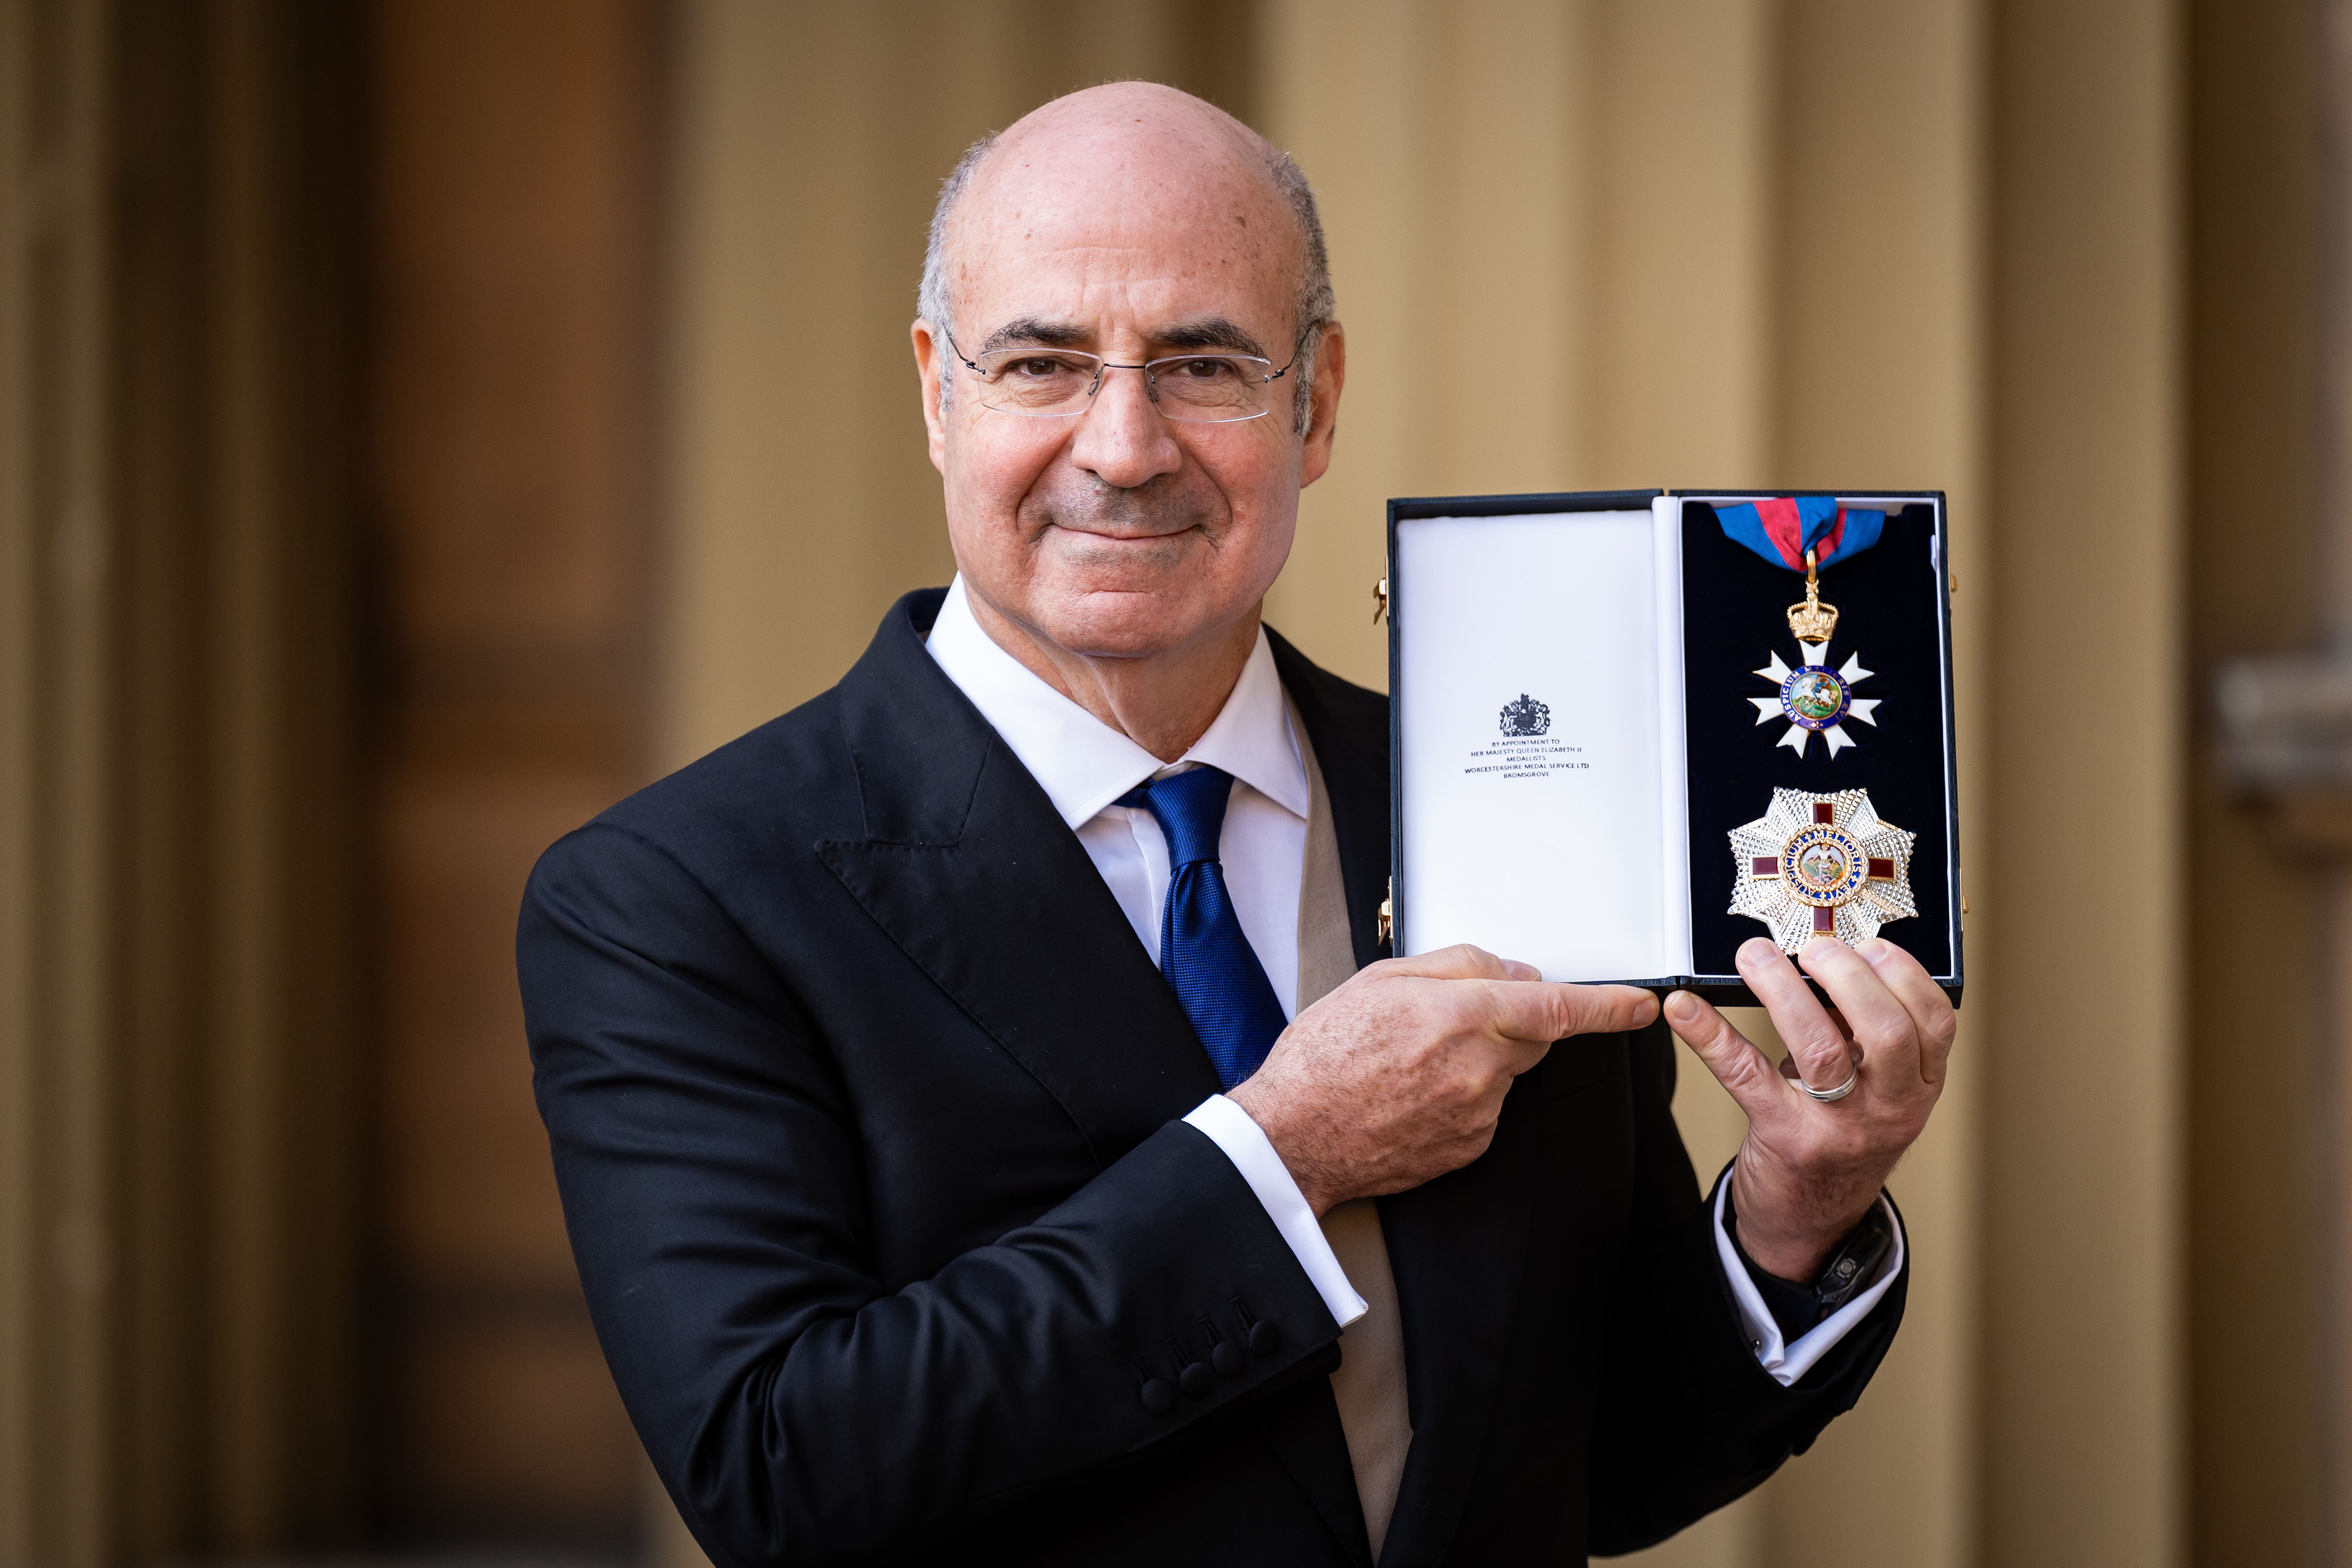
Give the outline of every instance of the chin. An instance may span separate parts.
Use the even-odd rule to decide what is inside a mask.
[[[1231,618],[1219,605],[1176,587],[1085,587],[1055,594],[1046,601],[1041,629],[1055,642],[1076,653],[1100,658],[1147,658],[1177,648]]]

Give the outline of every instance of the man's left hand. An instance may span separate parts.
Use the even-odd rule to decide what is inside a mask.
[[[1744,944],[1736,958],[1742,977],[1765,1007],[1790,1052],[1779,1068],[1715,1008],[1689,993],[1676,992],[1664,1004],[1665,1019],[1740,1105],[1751,1123],[1729,1179],[1738,1241],[1751,1260],[1775,1276],[1807,1284],[1874,1204],[1892,1169],[1921,1132],[1942,1090],[1958,1023],[1948,998],[1910,954],[1881,938],[1851,946],[1826,936],[1811,941],[1799,955],[1803,970],[1827,992],[1834,1006],[1825,1008],[1773,942],[1759,937]],[[1796,1081],[1832,1090],[1859,1073],[1853,1091],[1836,1101],[1820,1102],[1802,1092]]]

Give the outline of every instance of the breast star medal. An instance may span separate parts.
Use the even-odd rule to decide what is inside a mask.
[[[1748,698],[1758,710],[1757,725],[1785,718],[1789,726],[1778,742],[1804,757],[1811,736],[1822,734],[1830,758],[1856,742],[1842,725],[1847,718],[1875,726],[1874,711],[1881,700],[1855,697],[1853,687],[1872,674],[1853,653],[1842,667],[1832,668],[1828,649],[1840,612],[1819,599],[1819,570],[1826,564],[1850,557],[1877,542],[1885,517],[1882,510],[1844,508],[1829,497],[1777,498],[1716,510],[1726,536],[1774,564],[1807,574],[1805,599],[1788,607],[1788,622],[1797,645],[1797,666],[1786,665],[1777,649],[1769,652],[1768,665],[1752,672],[1779,687],[1774,696]]]
[[[1815,936],[1832,936],[1850,944],[1874,936],[1885,922],[1917,914],[1907,875],[1916,835],[1880,819],[1864,789],[1820,794],[1776,787],[1765,816],[1728,832],[1737,874],[1729,912],[1766,922],[1780,948],[1793,955]]]

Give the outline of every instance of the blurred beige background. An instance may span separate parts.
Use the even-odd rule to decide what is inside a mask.
[[[2212,784],[2203,695],[2216,657],[2300,647],[2319,637],[2314,11],[2301,0],[968,0],[823,5],[774,0],[0,0],[0,1562],[77,1564],[260,1553],[483,1552],[692,1563],[606,1382],[572,1278],[530,1092],[509,950],[520,880],[540,847],[615,797],[829,685],[897,595],[951,572],[904,336],[935,186],[965,143],[1062,89],[1139,75],[1209,95],[1295,153],[1321,195],[1352,364],[1335,468],[1313,489],[1268,617],[1326,665],[1385,684],[1371,603],[1389,495],[1667,485],[1945,488],[1954,518],[1970,982],[1953,1091],[1895,1184],[1916,1245],[1910,1317],[1864,1403],[1759,1493],[1637,1562],[1689,1568],[2344,1563],[2342,1352],[2325,870]],[[1690,1060],[1675,1107],[1703,1170],[1737,1146],[1738,1111]]]

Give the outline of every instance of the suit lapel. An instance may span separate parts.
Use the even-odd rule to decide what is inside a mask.
[[[1339,852],[1351,935],[1359,968],[1389,955],[1386,942],[1378,933],[1378,907],[1388,898],[1391,783],[1386,698],[1345,682],[1315,666],[1270,626],[1267,633],[1278,672],[1311,741],[1328,791]]]
[[[1035,782],[921,646],[942,596],[937,589],[903,597],[838,689],[843,737],[856,767],[866,838],[822,842],[816,851],[840,881],[902,950],[1051,1093],[1076,1125],[1098,1164],[1106,1166],[1219,1089],[1215,1075],[1186,1018],[1082,847]]]
[[[1381,1556],[1383,1568],[1443,1562],[1473,1489],[1507,1351],[1528,1238],[1532,1196],[1515,1140],[1498,1134],[1492,1151],[1471,1166],[1413,1190],[1379,1200],[1402,1322],[1412,1439]],[[1388,896],[1391,779],[1386,700],[1328,675],[1274,636],[1276,658],[1320,764],[1339,842],[1351,932],[1360,966],[1388,953],[1377,932],[1377,906]]]

